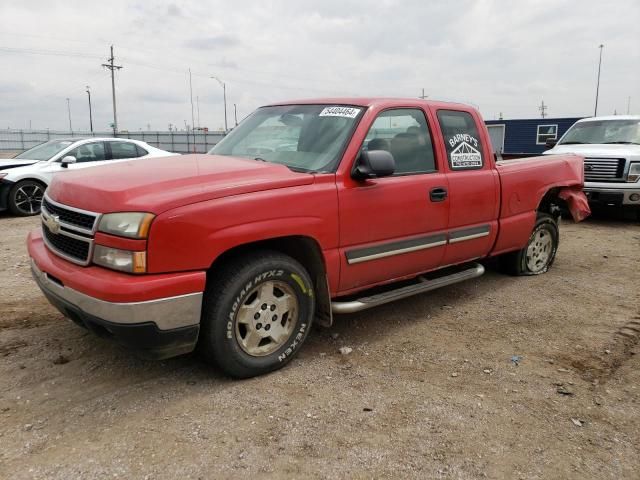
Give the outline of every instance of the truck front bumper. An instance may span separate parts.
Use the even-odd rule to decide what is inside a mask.
[[[134,301],[108,301],[82,292],[64,282],[72,268],[75,283],[85,275],[91,276],[90,270],[94,270],[91,280],[92,288],[101,288],[95,283],[101,281],[105,288],[109,288],[109,283],[122,275],[121,281],[135,281],[142,284],[146,281],[153,282],[155,276],[134,276],[122,274],[107,271],[105,277],[96,279],[95,269],[106,270],[99,267],[83,267],[73,266],[48,251],[37,234],[30,234],[28,242],[32,274],[36,282],[50,303],[64,315],[79,325],[102,337],[112,338],[150,358],[163,359],[187,353],[194,349],[198,338],[203,292],[199,291],[172,296]],[[184,274],[175,274],[175,282],[184,283]]]
[[[633,206],[640,207],[640,183],[636,182],[630,183],[619,183],[585,182],[583,190],[590,203],[614,206]]]

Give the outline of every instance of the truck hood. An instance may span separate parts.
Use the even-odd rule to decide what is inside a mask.
[[[228,156],[195,155],[176,156],[144,159],[71,171],[64,175],[55,177],[46,193],[52,200],[81,209],[102,213],[122,211],[143,211],[158,214],[176,207],[218,198],[267,190],[310,184],[315,181],[312,174],[294,172],[282,165]]]
[[[640,145],[624,144],[571,144],[567,145],[557,145],[553,148],[544,152],[544,155],[553,154],[561,154],[572,153],[586,157],[615,158],[621,158],[640,159]]]

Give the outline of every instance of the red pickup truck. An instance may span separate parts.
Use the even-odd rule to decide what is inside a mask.
[[[51,303],[73,321],[100,335],[115,338],[159,359],[197,350],[231,377],[249,377],[283,367],[298,351],[314,322],[331,326],[332,314],[353,312],[481,275],[485,269],[477,260],[499,256],[511,273],[523,275],[544,273],[552,264],[558,245],[559,208],[567,206],[578,220],[589,212],[583,193],[583,157],[562,155],[496,163],[485,126],[478,111],[463,104],[407,99],[314,99],[275,104],[256,110],[207,154],[168,157],[79,170],[54,179],[42,203],[42,227],[28,235],[28,248],[35,280]]]

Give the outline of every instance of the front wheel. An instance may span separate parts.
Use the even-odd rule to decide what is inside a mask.
[[[526,246],[521,250],[507,254],[502,259],[503,265],[510,274],[517,275],[536,275],[544,273],[551,267],[554,261],[559,243],[559,231],[557,222],[555,218],[548,214],[539,214],[532,233]]]
[[[292,258],[277,252],[262,251],[251,253],[228,263],[218,271],[214,271],[205,291],[205,295],[198,348],[205,358],[215,364],[227,375],[238,378],[248,378],[281,368],[293,358],[308,335],[314,315],[314,290],[309,275],[302,265]]]
[[[23,216],[30,216],[39,214],[44,193],[46,186],[35,180],[23,180],[16,183],[11,189],[9,193],[8,204],[9,209],[14,215]]]

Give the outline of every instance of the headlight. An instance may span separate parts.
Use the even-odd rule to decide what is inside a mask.
[[[629,182],[633,182],[638,181],[639,178],[640,180],[640,163],[631,163],[629,170],[627,181]]]
[[[105,267],[130,273],[146,273],[146,252],[142,251],[130,251],[99,245],[95,245],[93,256],[94,263]]]
[[[148,235],[151,223],[155,216],[151,213],[135,212],[124,212],[120,213],[113,213],[102,215],[98,229],[101,232],[136,239],[146,239]]]

